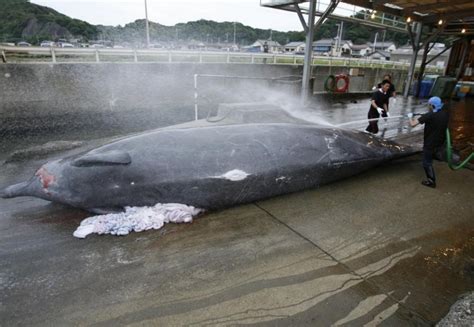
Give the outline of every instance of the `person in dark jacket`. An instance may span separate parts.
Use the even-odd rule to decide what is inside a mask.
[[[439,148],[444,146],[446,130],[448,126],[449,116],[448,110],[443,108],[443,103],[439,97],[431,97],[428,102],[430,111],[427,113],[422,115],[418,118],[413,118],[412,114],[407,115],[410,119],[410,125],[413,127],[419,124],[424,124],[423,162],[423,166],[427,179],[421,182],[425,186],[435,188],[436,186],[436,178],[434,169],[432,163],[434,154]]]
[[[394,97],[396,97],[396,93],[395,86],[392,81],[392,78],[390,74],[385,74],[383,80],[385,81],[389,81],[391,85],[390,86],[387,92],[389,98]],[[382,83],[381,83],[376,87],[380,88],[382,87]]]
[[[391,83],[387,80],[383,80],[380,88],[374,91],[372,95],[370,108],[368,114],[369,124],[365,131],[375,134],[377,134],[379,130],[378,125],[378,119],[380,116],[387,117],[388,113],[388,95],[387,91],[389,90]]]
[[[384,81],[386,80],[390,82],[390,86],[387,92],[388,98],[387,105],[387,109],[390,109],[389,106],[391,104],[395,105],[396,97],[396,91],[395,86],[392,81],[392,78],[390,74],[386,74],[383,79]],[[381,88],[382,83],[381,83],[376,87]],[[387,121],[387,119],[384,120]]]

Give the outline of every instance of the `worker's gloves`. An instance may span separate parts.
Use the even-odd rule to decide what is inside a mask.
[[[383,108],[378,107],[377,110],[380,115],[382,115],[382,114],[384,110]]]
[[[413,118],[413,113],[408,113],[407,116],[410,120],[411,119]]]

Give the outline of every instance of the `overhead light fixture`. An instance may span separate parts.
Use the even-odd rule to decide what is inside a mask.
[[[411,17],[407,17],[406,22],[409,23],[412,21]]]
[[[438,22],[438,25],[442,25],[443,24],[443,20],[441,18]]]
[[[466,29],[464,27],[461,31],[461,33],[466,33]]]

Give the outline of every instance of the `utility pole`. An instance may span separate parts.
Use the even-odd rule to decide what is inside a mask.
[[[377,51],[376,50],[376,45],[378,34],[378,32],[376,32],[374,40],[373,48],[373,52]]]
[[[147,5],[147,0],[145,0],[145,11],[146,29],[146,47],[149,48],[150,44],[149,26],[148,16]]]
[[[233,26],[233,43],[235,47],[236,44],[236,24],[234,21]]]
[[[341,21],[340,26],[340,32],[338,40],[339,41],[338,50],[338,56],[340,57],[342,52],[342,48],[341,50],[342,44],[343,29],[343,25],[344,23],[345,22]]]

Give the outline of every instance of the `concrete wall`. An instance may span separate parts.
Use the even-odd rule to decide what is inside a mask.
[[[282,65],[216,64],[118,63],[76,64],[8,64],[0,65],[0,96],[1,134],[11,131],[23,131],[39,129],[102,128],[126,128],[139,130],[182,122],[194,119],[194,74],[242,76],[273,78],[284,76],[302,76],[302,66]],[[262,101],[272,99],[299,98],[300,82],[291,82],[292,78],[283,81],[232,79],[200,77],[198,83],[200,119],[217,108],[218,103]],[[350,92],[370,90],[386,71],[375,69],[363,69],[360,75],[351,77]],[[349,67],[317,67],[313,69],[315,92],[324,91],[323,82],[329,74],[349,73]],[[399,86],[403,72],[392,72]]]

